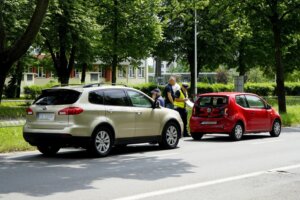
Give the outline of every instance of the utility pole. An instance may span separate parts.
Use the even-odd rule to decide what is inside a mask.
[[[197,59],[197,13],[196,4],[196,0],[194,0],[194,46],[195,44],[194,49],[194,66],[195,70],[194,77],[195,77],[194,79],[195,83],[194,83],[195,85],[194,92],[195,98],[197,94],[197,76],[198,78],[197,73],[198,75],[197,68],[197,64],[198,66]]]

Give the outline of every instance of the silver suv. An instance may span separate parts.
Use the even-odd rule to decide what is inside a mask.
[[[149,96],[135,89],[121,86],[87,86],[85,87],[60,87],[43,90],[41,95],[27,110],[27,119],[23,131],[23,135],[25,140],[32,145],[37,147],[40,152],[46,155],[54,155],[63,147],[81,147],[86,149],[100,157],[107,156],[113,147],[118,145],[122,146],[135,143],[158,143],[164,148],[172,149],[177,147],[183,128],[183,123],[179,115],[176,111],[160,107],[158,102],[153,101]]]

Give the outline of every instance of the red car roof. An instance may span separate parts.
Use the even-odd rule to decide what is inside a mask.
[[[214,92],[212,93],[205,93],[197,95],[199,96],[233,96],[245,94],[250,94],[252,93],[237,92]],[[254,95],[256,94],[251,94]]]

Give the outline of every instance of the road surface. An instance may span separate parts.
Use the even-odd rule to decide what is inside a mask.
[[[91,158],[84,150],[72,149],[62,151],[54,158],[45,158],[35,151],[18,153],[0,154],[0,199],[24,200],[31,199],[43,199],[68,200],[81,199],[88,200],[92,199],[99,200],[137,200],[141,199],[150,200],[156,199],[165,200],[173,199],[238,200],[300,200],[300,128],[285,128],[280,138],[272,138],[267,134],[245,136],[244,140],[237,142],[231,142],[227,136],[218,135],[212,136],[205,136],[203,140],[198,142],[188,138],[181,140],[178,148],[174,150],[160,150],[157,146],[141,145],[132,146],[122,149],[116,149],[108,158]]]

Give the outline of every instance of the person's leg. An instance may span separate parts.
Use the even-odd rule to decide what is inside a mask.
[[[173,109],[174,109],[174,105],[170,103],[167,103],[166,106],[166,108]]]
[[[188,137],[189,136],[187,127],[188,123],[187,121],[188,115],[187,110],[183,109],[185,110],[182,110],[182,118],[184,125],[184,130],[183,135],[184,137]]]
[[[185,137],[189,136],[188,135],[187,128],[187,113],[185,109],[177,108],[176,110],[178,111],[184,124],[183,134],[181,134]]]

